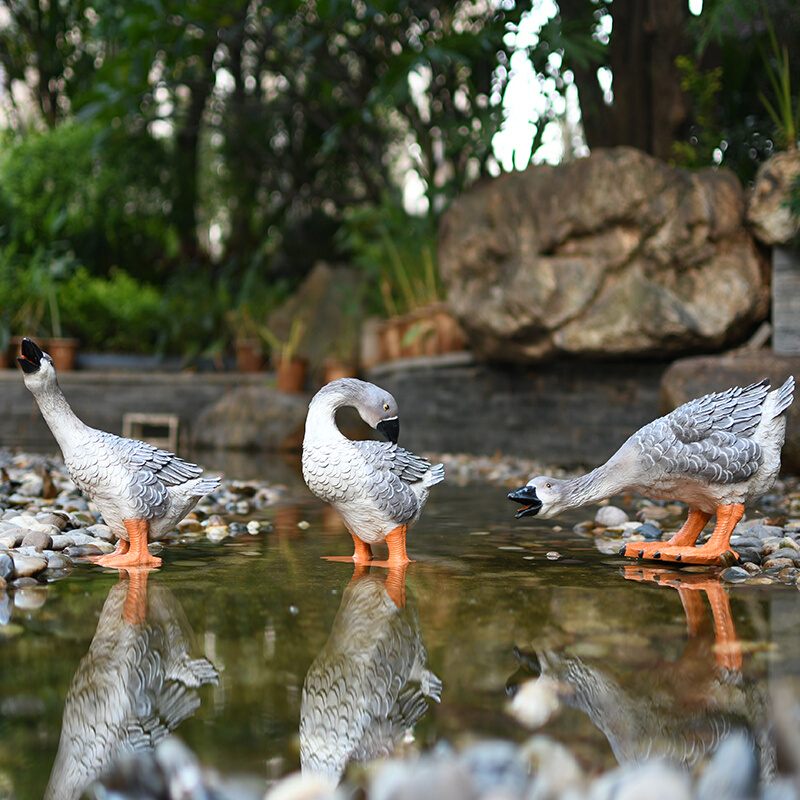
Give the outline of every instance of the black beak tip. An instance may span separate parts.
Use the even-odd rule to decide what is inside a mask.
[[[378,423],[376,427],[376,430],[386,437],[392,444],[397,444],[399,437],[399,421],[396,417],[392,419],[383,420]]]
[[[31,374],[39,370],[43,356],[43,352],[31,339],[23,338],[21,345],[21,356],[16,358],[23,371],[27,374]]]
[[[515,514],[516,519],[529,515],[535,515],[542,507],[543,503],[537,496],[535,488],[531,486],[525,486],[517,490],[508,494],[508,499],[523,506]]]

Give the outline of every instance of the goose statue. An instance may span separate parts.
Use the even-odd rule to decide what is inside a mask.
[[[364,563],[372,559],[371,545],[385,541],[390,552],[384,566],[396,566],[410,562],[406,553],[406,532],[417,520],[426,501],[431,487],[444,479],[443,464],[432,466],[429,461],[398,446],[399,424],[397,403],[391,394],[371,383],[352,378],[344,378],[327,383],[312,399],[307,415],[302,453],[303,475],[310,490],[321,499],[331,504],[341,516],[355,543],[354,562]],[[337,410],[347,406],[354,407],[364,421],[387,438],[388,442],[350,440],[341,433],[335,419]]]
[[[659,499],[684,501],[689,507],[688,519],[668,542],[627,543],[620,552],[624,556],[697,564],[721,564],[721,556],[728,550],[731,533],[743,515],[745,505],[758,499],[771,488],[778,474],[786,424],[785,413],[793,401],[794,377],[790,377],[779,389],[772,391],[768,380],[707,395],[684,404],[634,433],[607,462],[584,476],[568,480],[537,476],[507,497],[522,506],[515,516],[537,515],[548,519],[566,510],[582,507],[621,493],[632,492]],[[699,547],[694,546],[699,535],[714,514],[717,521],[709,540]]]
[[[149,553],[148,542],[162,539],[193,508],[199,499],[219,487],[219,478],[203,478],[201,468],[169,452],[140,441],[124,438],[89,427],[76,416],[59,387],[52,358],[26,337],[22,342],[19,363],[23,371],[25,384],[34,396],[45,420],[60,448],[69,474],[76,485],[95,505],[106,523],[119,538],[116,550],[95,560],[101,565],[118,568],[137,566],[157,567],[162,560]]]

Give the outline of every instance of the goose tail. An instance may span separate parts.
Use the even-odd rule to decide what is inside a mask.
[[[431,467],[426,476],[426,485],[429,487],[437,484],[443,481],[445,473],[443,462]]]
[[[207,478],[203,478],[198,480],[194,487],[194,492],[201,496],[214,492],[217,488],[218,489],[221,483],[221,479],[218,477],[211,477]]]
[[[773,413],[774,417],[778,417],[789,408],[793,401],[793,394],[795,386],[794,376],[790,376],[787,380],[775,393],[775,400]]]

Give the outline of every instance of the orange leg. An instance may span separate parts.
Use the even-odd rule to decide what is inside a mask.
[[[675,535],[666,542],[634,542],[626,544],[619,554],[627,557],[642,558],[656,558],[663,557],[664,549],[671,546],[693,549],[695,542],[712,515],[695,509],[690,509],[687,520]],[[686,557],[671,559],[676,561],[686,560]],[[662,556],[656,555],[661,552]]]
[[[149,524],[146,520],[136,519],[123,520],[129,536],[129,548],[125,551],[115,552],[99,558],[94,562],[104,566],[118,568],[125,568],[133,566],[146,567],[158,567],[161,563],[161,559],[150,555],[148,548],[148,538]]]
[[[407,525],[401,525],[394,529],[384,538],[389,550],[388,558],[384,561],[373,561],[371,565],[376,566],[393,568],[406,565],[411,562],[406,553],[406,541]]]
[[[339,556],[321,557],[325,560],[340,562],[353,562],[357,564],[365,564],[371,562],[373,556],[371,546],[351,532],[354,544],[354,552],[353,556]]]
[[[715,528],[707,543],[699,547],[674,545],[667,543],[650,557],[657,558],[667,561],[679,561],[683,563],[710,565],[719,565],[723,563],[720,558],[726,551],[730,550],[730,537],[735,526],[743,516],[744,508],[743,504],[730,504],[717,507]]]
[[[355,548],[354,550],[353,561],[356,563],[362,563],[370,561],[373,556],[371,546],[351,532]]]
[[[90,562],[103,564],[102,563],[101,559],[113,556],[123,555],[127,553],[130,547],[128,540],[120,538],[117,542],[115,550],[111,554],[107,554],[104,556],[96,556],[90,557]]]

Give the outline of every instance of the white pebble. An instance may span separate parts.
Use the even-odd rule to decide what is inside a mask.
[[[621,526],[625,523],[629,521],[628,515],[621,509],[611,505],[600,507],[595,516],[595,524],[608,528]]]

